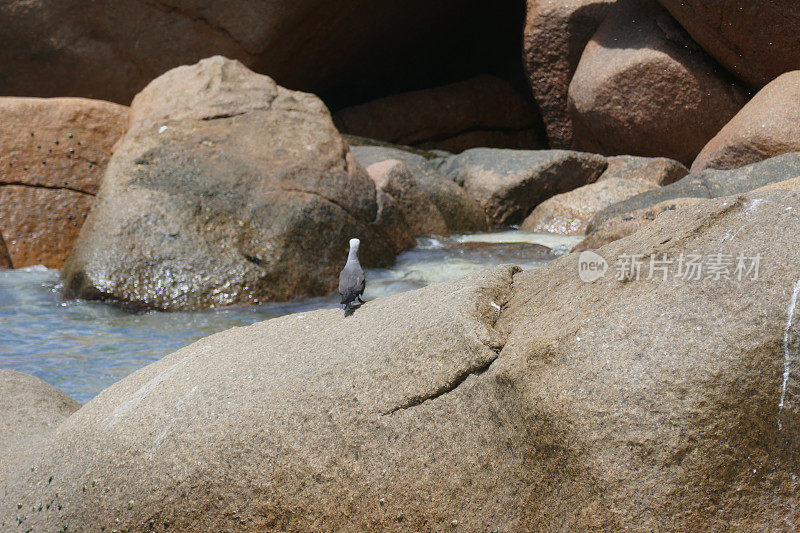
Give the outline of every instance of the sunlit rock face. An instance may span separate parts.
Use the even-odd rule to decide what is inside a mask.
[[[338,272],[346,256],[348,239],[355,237],[362,239],[362,260],[367,267],[390,264],[396,251],[372,226],[378,214],[375,187],[365,170],[355,161],[333,125],[329,112],[316,96],[282,89],[269,78],[253,73],[239,63],[217,56],[191,66],[179,67],[154,80],[133,100],[129,130],[113,155],[93,209],[63,271],[67,296],[121,300],[135,306],[169,309],[191,309],[231,304],[246,304],[328,293],[335,288]]]

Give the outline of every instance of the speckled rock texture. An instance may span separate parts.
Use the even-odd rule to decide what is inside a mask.
[[[609,13],[585,49],[569,87],[569,106],[574,125],[575,142],[578,149],[612,155],[626,154],[653,157],[667,157],[689,165],[708,141],[735,115],[748,99],[749,92],[739,85],[696,44],[655,0],[619,0],[609,9]]]
[[[656,188],[654,184],[645,182],[618,178],[610,178],[577,188],[571,191],[554,196],[538,205],[519,227],[525,231],[551,233],[567,235],[584,235],[593,215],[605,207],[646,191]]]
[[[0,495],[0,522],[9,530],[112,529],[131,531],[352,530],[647,530],[790,529],[798,524],[796,478],[800,448],[800,316],[795,311],[800,292],[800,192],[761,191],[706,202],[665,214],[634,235],[598,250],[611,266],[606,276],[588,284],[578,277],[578,253],[564,256],[542,269],[525,273],[506,265],[441,284],[369,302],[347,319],[337,309],[295,314],[216,334],[170,355],[106,389],[51,433],[36,461],[18,471]],[[685,254],[761,257],[758,273],[729,271],[727,277],[682,278],[649,270],[649,257],[677,260]],[[615,272],[618,258],[642,254],[642,275]]]
[[[0,97],[0,170],[0,229],[15,268],[41,264],[51,268],[62,268],[91,206],[116,143],[125,131],[128,118],[128,107],[102,101],[77,98],[28,98]]]
[[[22,467],[28,457],[35,456],[43,440],[60,424],[80,408],[80,404],[62,391],[33,376],[13,370],[0,369],[0,433],[0,487],[4,486],[6,476]]]
[[[574,128],[567,104],[568,87],[586,45],[605,17],[614,0],[527,0],[526,22],[523,34],[523,60],[529,84],[543,118],[550,148],[557,149],[574,149]]]
[[[519,224],[540,203],[550,197],[595,181],[607,167],[607,160],[600,155],[562,150],[546,150],[534,151],[475,148],[447,158],[441,165],[439,170],[461,186],[481,204],[491,222],[496,225]]]
[[[373,228],[378,212],[374,183],[352,155],[334,127],[328,110],[316,96],[282,89],[268,77],[255,74],[237,62],[216,56],[193,65],[176,68],[153,81],[133,100],[130,127],[111,159],[95,205],[62,272],[67,297],[119,300],[133,306],[173,310],[286,300],[303,295],[321,295],[333,291],[347,254],[347,241],[355,236],[362,240],[361,259],[365,267],[391,264],[397,251]]]
[[[704,49],[731,72],[754,88],[761,88],[782,73],[800,68],[800,34],[797,30],[800,19],[800,5],[794,0],[766,0],[709,2],[702,0],[659,0]]]
[[[692,172],[698,172],[707,168],[726,169],[737,168],[788,152],[800,152],[800,69],[781,75],[758,92],[705,146],[692,164]]]

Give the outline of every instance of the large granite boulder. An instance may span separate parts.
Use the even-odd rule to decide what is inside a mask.
[[[795,479],[800,449],[800,317],[795,311],[800,289],[799,192],[764,191],[746,196],[713,200],[660,217],[643,231],[598,251],[612,265],[606,275],[591,283],[580,280],[578,254],[565,255],[541,270],[521,273],[508,265],[416,291],[368,302],[349,319],[336,309],[296,314],[209,336],[139,371],[108,388],[55,430],[34,463],[18,471],[0,494],[0,523],[10,530],[113,529],[130,531],[337,530],[650,530],[783,529],[797,524]],[[731,271],[705,270],[699,281],[677,276],[678,258],[693,253],[708,258],[733,256]],[[674,261],[667,275],[616,276],[616,261],[639,255],[646,266],[650,257]],[[740,257],[749,271],[734,273]]]
[[[336,287],[339,271],[346,258],[348,238],[362,239],[361,258],[365,266],[388,265],[396,252],[375,230],[377,207],[375,187],[364,169],[356,162],[336,130],[324,104],[313,95],[285,90],[268,77],[254,74],[239,63],[217,56],[190,66],[176,68],[153,81],[133,100],[130,127],[110,162],[95,205],[63,270],[67,297],[114,299],[136,306],[164,309],[192,309],[233,304],[249,304],[331,292]]]
[[[707,142],[732,118],[747,101],[748,93],[736,85],[722,69],[698,47],[655,0],[620,0],[609,9],[609,13],[585,49],[569,88],[569,103],[575,127],[575,137],[578,148],[610,155],[623,154],[672,158],[689,165]]]
[[[507,82],[493,76],[483,75],[468,80],[440,87],[393,95],[336,111],[334,120],[340,132],[425,149],[440,149],[456,152],[479,146],[505,148],[534,149],[547,146],[541,134],[541,120],[533,103]]]
[[[353,156],[363,166],[368,169],[379,190],[386,192],[394,199],[414,235],[436,234],[444,235],[488,230],[486,216],[481,206],[464,189],[439,172],[438,168],[444,158],[440,154],[398,146],[369,144],[373,141],[347,136]]]
[[[755,0],[743,2],[712,2],[701,0],[659,0],[704,49],[731,72],[754,88],[762,87],[781,74],[800,68],[800,34],[797,30],[800,19],[800,4],[793,0]]]
[[[38,264],[53,268],[61,268],[92,205],[115,144],[124,132],[128,118],[128,108],[107,102],[77,98],[56,98],[48,99],[7,97],[0,99],[0,118],[4,126],[0,129],[0,209],[0,232],[4,237],[15,269]]]
[[[589,234],[609,219],[641,209],[648,208],[665,201],[681,198],[713,198],[737,194],[753,190],[800,175],[800,153],[789,153],[736,169],[728,170],[708,169],[696,174],[692,173],[669,185],[648,191],[612,205],[598,212],[592,219],[588,227]]]
[[[4,486],[6,476],[19,468],[29,456],[35,454],[43,440],[60,424],[80,408],[80,404],[62,391],[33,376],[13,370],[0,369],[0,442],[0,487]]]
[[[567,105],[568,87],[586,45],[606,15],[614,0],[527,0],[526,22],[523,34],[523,60],[529,84],[544,121],[550,148],[559,149],[573,149],[573,125]]]
[[[692,172],[698,172],[708,168],[726,169],[737,168],[788,152],[800,152],[800,69],[782,75],[771,82],[755,95],[705,146],[692,164]]]
[[[568,191],[595,181],[608,166],[605,157],[593,154],[561,150],[530,151],[477,148],[444,159],[439,170],[460,185],[481,204],[491,222],[496,225],[520,224],[534,207],[551,196]]]
[[[521,410],[517,415],[526,425],[525,464],[527,468],[519,518],[527,530],[654,530],[711,531],[731,528],[745,530],[786,530],[797,526],[800,518],[791,511],[800,502],[795,483],[800,447],[800,314],[796,312],[800,289],[800,219],[796,212],[800,194],[774,191],[713,200],[662,215],[646,228],[597,251],[609,266],[605,276],[589,284],[578,277],[579,264],[600,263],[594,256],[566,255],[541,271],[516,275],[513,295],[496,326],[510,332],[501,354],[488,373]],[[700,280],[687,264],[693,253],[701,259]],[[626,266],[631,258],[644,264],[638,279]]]
[[[9,0],[0,4],[0,94],[43,96],[80,96],[105,99],[126,104],[152,79],[175,67],[217,54],[237,59],[258,72],[269,75],[283,86],[315,93],[328,93],[340,100],[362,101],[381,91],[396,92],[435,79],[445,82],[487,71],[519,50],[519,28],[525,6],[514,2],[494,3],[454,0],[375,0],[367,3],[356,0],[298,0],[290,1],[228,0],[220,2],[189,0],[134,0],[119,2],[91,2],[76,0]]]

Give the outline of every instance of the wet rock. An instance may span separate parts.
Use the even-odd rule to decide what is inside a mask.
[[[602,209],[625,199],[657,187],[653,183],[619,178],[610,178],[577,188],[571,191],[557,195],[539,204],[523,222],[519,229],[534,232],[553,233],[567,235],[584,235],[592,217]]]
[[[156,79],[133,100],[130,127],[110,162],[95,205],[62,272],[68,297],[115,299],[132,305],[170,310],[285,300],[301,295],[319,295],[333,291],[346,254],[348,238],[359,237],[363,243],[361,259],[365,266],[387,265],[394,259],[394,249],[372,227],[378,212],[374,185],[337,133],[326,108],[315,96],[283,89],[267,77],[252,73],[239,63],[217,56],[190,66],[176,68]]]
[[[667,211],[673,211],[682,207],[701,203],[706,200],[702,198],[677,198],[663,201],[652,206],[616,215],[605,220],[592,228],[586,238],[573,248],[572,252],[580,252],[585,250],[596,249],[612,242],[628,236],[649,224],[660,214]]]
[[[6,476],[20,468],[27,457],[37,452],[42,441],[55,430],[57,426],[80,408],[80,404],[62,391],[33,376],[9,369],[0,369],[0,442],[0,489],[5,486]]]
[[[783,153],[800,151],[800,71],[794,71],[779,76],[760,91],[709,141],[692,164],[692,172],[698,172],[707,168],[726,169],[736,168],[770,158]]]
[[[578,148],[609,155],[622,154],[671,158],[689,165],[702,148],[740,109],[747,101],[748,93],[736,85],[718,65],[704,53],[655,0],[620,0],[613,6],[584,51],[569,88],[569,104],[575,126],[575,137]]]
[[[781,74],[800,68],[800,35],[797,31],[797,24],[800,19],[800,5],[792,0],[785,0],[741,2],[707,2],[700,0],[659,0],[704,49],[731,72],[754,88],[762,87]]]
[[[525,68],[530,86],[545,123],[550,148],[561,149],[574,148],[573,137],[573,125],[567,105],[568,87],[586,45],[606,15],[614,0],[528,0],[526,22],[523,38]]]
[[[487,230],[487,220],[482,208],[465,190],[440,173],[437,169],[443,157],[431,152],[408,150],[397,147],[360,145],[351,147],[354,158],[366,168],[378,187],[392,196],[411,230],[412,235],[466,233]]]
[[[493,76],[483,75],[466,81],[435,88],[394,95],[340,110],[333,116],[338,129],[344,133],[427,149],[437,148],[455,152],[479,146],[507,148],[541,148],[545,145],[539,131],[541,120],[533,104],[507,82]]]
[[[746,192],[800,175],[800,152],[780,155],[770,159],[732,170],[722,170],[708,169],[697,174],[692,173],[670,185],[648,191],[607,207],[594,216],[588,227],[589,234],[609,219],[619,215],[623,215],[639,209],[650,207],[663,201],[689,197],[704,198],[713,198]]]
[[[124,132],[128,118],[128,108],[107,102],[77,98],[55,98],[51,99],[0,97],[0,114],[3,124],[0,135],[0,227],[15,269],[40,263],[50,268],[61,268],[70,251],[97,192],[115,144]]]
[[[480,203],[493,224],[504,225],[520,223],[536,205],[550,197],[595,181],[608,165],[604,157],[593,154],[559,150],[525,151],[479,148],[466,151],[458,155],[448,157],[440,166],[440,171],[460,185]]]

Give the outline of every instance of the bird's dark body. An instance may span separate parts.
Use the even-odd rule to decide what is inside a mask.
[[[359,306],[364,303],[360,298],[365,289],[366,279],[362,268],[358,259],[358,250],[360,243],[359,239],[355,238],[350,239],[350,246],[348,254],[348,259],[339,277],[339,284],[338,288],[341,299],[341,303],[344,307],[345,317],[352,315]]]
[[[360,265],[348,263],[341,272],[339,278],[339,293],[341,297],[341,304],[347,305],[360,298],[365,289],[365,278],[364,273]]]

